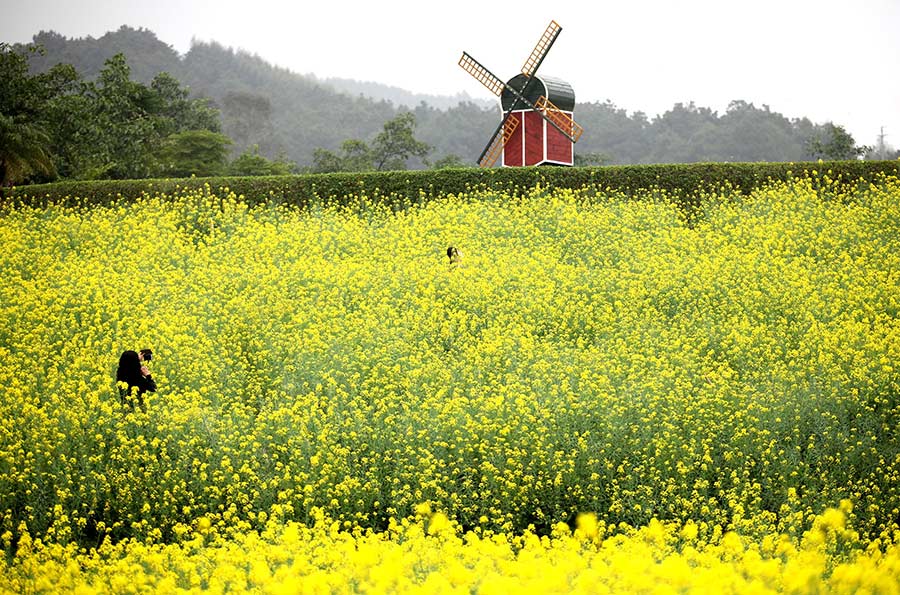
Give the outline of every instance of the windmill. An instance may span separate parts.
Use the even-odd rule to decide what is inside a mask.
[[[521,69],[521,73],[505,83],[465,51],[459,62],[460,66],[501,99],[503,118],[477,161],[481,167],[492,167],[499,157],[503,156],[502,165],[511,166],[548,164],[572,165],[574,160],[574,146],[584,130],[572,118],[575,99],[571,86],[561,79],[536,76],[537,71],[562,29],[552,20]]]

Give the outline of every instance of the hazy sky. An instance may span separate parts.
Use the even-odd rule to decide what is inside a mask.
[[[580,2],[448,0],[439,3],[401,0],[354,2],[343,1],[195,0],[0,0],[0,42],[28,42],[39,30],[53,30],[67,37],[97,37],[124,24],[153,30],[161,40],[183,55],[194,38],[244,50],[298,73],[376,81],[421,93],[453,95],[463,90],[476,97],[493,97],[456,64],[464,49],[504,80],[515,75],[552,18],[564,28],[539,72],[568,80],[580,102],[610,100],[630,113],[640,110],[652,117],[671,108],[677,102],[691,102],[723,113],[731,100],[742,99],[792,117],[806,116],[818,123],[829,121],[845,125],[859,144],[874,145],[882,125],[889,144],[900,148],[900,0],[761,0],[738,2],[723,0],[629,0]]]

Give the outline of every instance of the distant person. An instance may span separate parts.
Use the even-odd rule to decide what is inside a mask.
[[[451,246],[447,248],[447,255],[449,259],[451,265],[458,264],[461,259],[461,254],[459,250],[455,246]]]
[[[157,387],[148,367],[143,363],[152,359],[152,352],[148,348],[140,353],[130,350],[123,352],[120,358],[115,380],[119,386],[120,399],[123,405],[127,405],[134,412],[135,398],[142,411],[147,411],[143,398],[144,392],[156,392]]]

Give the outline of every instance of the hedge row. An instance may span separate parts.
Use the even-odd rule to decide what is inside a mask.
[[[282,176],[83,181],[15,187],[4,190],[2,204],[107,204],[114,201],[138,199],[147,194],[172,194],[208,185],[212,190],[228,189],[250,203],[273,202],[306,207],[313,203],[347,202],[362,194],[397,207],[442,195],[463,193],[482,188],[518,193],[537,185],[568,188],[598,187],[631,192],[643,189],[659,188],[678,198],[689,209],[698,199],[698,189],[728,186],[745,192],[769,180],[783,180],[791,176],[829,172],[829,178],[847,181],[871,180],[881,173],[900,175],[900,161],[834,161],[828,162],[778,163],[709,163],[641,165],[594,167],[529,167],[521,168],[420,170],[381,172],[317,174]]]

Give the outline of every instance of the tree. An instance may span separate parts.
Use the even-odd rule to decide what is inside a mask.
[[[275,130],[271,121],[272,111],[271,102],[268,97],[256,93],[240,91],[230,91],[225,94],[222,103],[222,116],[224,128],[234,141],[236,150],[243,151],[255,145],[271,145],[267,148],[271,150],[275,134]]]
[[[363,171],[369,171],[373,169],[373,155],[367,144],[362,141],[355,139],[348,139],[341,144],[341,155],[321,148],[314,149],[312,172],[317,173],[328,173],[346,171],[356,172]]]
[[[423,158],[432,150],[428,144],[418,141],[414,138],[415,118],[413,112],[403,112],[393,119],[385,123],[383,131],[376,136],[372,146],[372,158],[376,170],[392,169],[397,170],[406,169],[406,161],[411,157]]]
[[[191,130],[177,133],[170,136],[166,139],[159,156],[160,161],[163,165],[163,171],[166,175],[174,177],[187,177],[193,175],[200,177],[205,177],[223,174],[231,141],[227,136],[207,130]]]
[[[78,76],[71,67],[60,65],[44,73],[32,76],[28,71],[28,60],[25,52],[39,53],[41,49],[32,45],[24,52],[16,51],[8,44],[0,43],[0,104],[0,185],[4,186],[22,182],[35,175],[43,175],[51,179],[56,176],[51,149],[52,141],[46,118],[50,101],[57,96],[68,92]]]
[[[597,152],[589,152],[587,153],[575,153],[573,162],[575,166],[598,166],[611,163],[612,159],[606,154]]]
[[[767,105],[757,108],[752,103],[736,100],[729,103],[726,113],[718,120],[710,153],[716,160],[745,162],[754,161],[791,161],[803,160],[806,156],[800,137],[796,136],[794,128],[789,120],[780,114],[771,111]]]
[[[341,146],[341,155],[322,148],[314,149],[312,172],[323,173],[342,171],[360,171],[392,169],[401,170],[406,169],[406,163],[409,158],[415,156],[423,159],[431,149],[429,145],[415,139],[413,133],[415,126],[415,116],[410,112],[405,112],[384,123],[382,132],[377,135],[371,147],[361,140],[355,139],[345,140]]]
[[[159,168],[153,157],[163,138],[157,129],[161,123],[153,118],[159,106],[158,98],[146,87],[130,79],[130,69],[123,54],[117,54],[108,60],[100,74],[96,85],[92,85],[86,90],[92,105],[91,135],[97,140],[93,147],[98,165],[108,177],[115,179],[134,179],[148,177]]]
[[[52,140],[51,151],[59,176],[65,179],[95,179],[105,177],[108,161],[98,159],[96,147],[101,135],[93,119],[94,108],[89,97],[80,92],[57,97],[49,103],[46,117]]]
[[[457,168],[472,167],[472,165],[465,162],[457,155],[451,153],[439,159],[433,163],[432,168],[433,169]]]
[[[853,160],[865,155],[871,148],[863,146],[856,146],[853,137],[843,127],[830,122],[824,125],[823,130],[808,139],[807,148],[810,154],[815,158],[834,160]]]
[[[316,148],[312,154],[313,163],[310,169],[313,173],[331,173],[343,171],[343,162],[341,157],[335,153],[326,149],[320,148]]]
[[[27,179],[31,174],[42,173],[50,177],[55,177],[56,173],[48,149],[50,142],[49,136],[39,127],[33,125],[19,118],[9,117],[0,113],[0,187],[13,185]]]
[[[647,157],[650,162],[682,162],[710,160],[709,151],[707,143],[715,137],[714,131],[718,121],[717,113],[708,108],[700,107],[691,102],[686,105],[677,102],[672,109],[654,119],[650,127],[650,144],[647,148],[648,153]]]
[[[172,175],[176,169],[171,161],[173,153],[183,150],[172,147],[185,140],[177,138],[167,142],[173,135],[192,130],[203,130],[215,134],[220,130],[218,112],[204,99],[189,99],[187,89],[182,88],[177,80],[165,72],[156,74],[149,87],[131,80],[130,69],[123,54],[117,54],[108,60],[95,82],[81,83],[76,92],[56,97],[49,106],[47,119],[52,130],[54,159],[61,175],[77,179],[122,178],[143,178],[159,175]],[[199,167],[195,161],[190,163],[188,169]]]
[[[582,154],[602,154],[610,157],[610,163],[618,164],[639,162],[646,157],[651,146],[648,139],[649,123],[645,114],[637,111],[630,117],[624,109],[618,107],[610,101],[602,103],[597,102],[580,104],[576,107],[575,118],[587,131],[576,147],[576,159]]]
[[[287,175],[296,172],[296,165],[282,157],[280,157],[273,162],[260,154],[258,145],[253,145],[229,164],[226,171],[227,175],[238,176]]]
[[[342,160],[343,171],[368,171],[373,169],[373,162],[374,156],[372,150],[363,142],[359,140],[352,139],[342,142],[342,148],[343,155]]]
[[[155,173],[160,169],[155,157],[165,135],[174,132],[174,126],[166,124],[167,120],[158,116],[164,102],[154,91],[130,79],[130,71],[123,54],[118,54],[107,61],[96,82],[81,82],[76,92],[55,98],[48,110],[48,120],[52,129],[54,157],[63,176],[81,179],[114,178],[143,178]]]
[[[192,130],[208,130],[216,133],[221,132],[221,127],[219,111],[210,105],[209,100],[204,98],[189,99],[189,90],[181,86],[180,82],[167,72],[160,72],[151,80],[150,88],[153,93],[153,111],[161,118],[166,119],[159,124],[164,137],[177,131]]]

